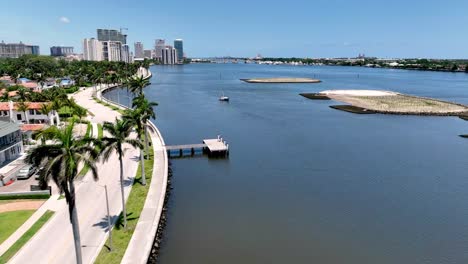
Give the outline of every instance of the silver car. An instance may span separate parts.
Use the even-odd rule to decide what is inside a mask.
[[[32,165],[27,165],[20,169],[17,175],[17,179],[20,180],[24,180],[29,178],[35,173],[36,169],[37,168],[30,166]]]

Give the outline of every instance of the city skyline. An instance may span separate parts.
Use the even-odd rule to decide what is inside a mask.
[[[96,28],[128,28],[128,43],[140,42],[149,47],[157,38],[166,39],[182,38],[190,44],[185,51],[191,57],[231,56],[238,57],[252,57],[259,53],[266,57],[350,57],[362,52],[370,56],[389,58],[421,57],[432,58],[468,58],[468,37],[461,33],[468,20],[463,12],[468,6],[466,1],[455,0],[445,6],[434,0],[411,2],[396,0],[389,5],[382,1],[357,0],[350,3],[343,1],[336,2],[292,0],[287,5],[270,3],[262,0],[253,2],[242,0],[240,2],[215,4],[209,0],[203,0],[196,3],[177,1],[160,3],[158,9],[168,11],[158,14],[157,19],[151,11],[156,4],[149,1],[143,1],[138,7],[132,3],[125,3],[113,6],[107,1],[97,3],[86,0],[76,4],[72,7],[59,4],[57,0],[48,1],[48,5],[56,6],[53,10],[30,0],[26,0],[25,4],[13,3],[4,8],[7,14],[16,14],[16,10],[22,9],[22,15],[11,15],[0,18],[0,22],[10,26],[0,29],[0,34],[5,42],[12,43],[21,42],[40,46],[44,52],[53,46],[74,46],[78,54],[82,52],[80,42],[83,38],[95,35]],[[38,21],[35,17],[39,11],[42,15],[42,19]],[[119,14],[129,14],[123,19]]]

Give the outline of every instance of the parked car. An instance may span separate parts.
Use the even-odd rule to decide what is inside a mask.
[[[28,179],[35,173],[36,169],[36,168],[30,165],[26,165],[26,166],[19,170],[19,171],[17,175],[17,179],[20,180],[24,180]]]

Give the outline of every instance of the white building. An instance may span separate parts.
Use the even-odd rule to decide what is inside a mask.
[[[122,43],[118,41],[104,41],[102,42],[103,48],[104,60],[113,61],[122,61]]]
[[[161,60],[162,64],[169,65],[173,65],[177,63],[177,53],[176,49],[171,46],[166,46],[162,51],[162,56]]]
[[[58,114],[53,111],[47,115],[41,113],[41,108],[44,103],[40,102],[25,102],[28,108],[28,110],[24,112],[22,111],[18,111],[18,103],[14,103],[11,101],[9,102],[0,102],[0,118],[8,119],[12,122],[19,123],[49,123],[53,124],[54,120],[59,121]]]
[[[13,123],[4,121],[0,121],[0,168],[4,166],[8,162],[17,158],[23,151],[23,146],[20,128],[18,124]]]
[[[98,41],[97,39],[91,38],[89,39],[84,39],[83,42],[83,60],[94,61],[101,61],[104,59],[103,54],[103,47],[102,42]]]
[[[135,58],[143,58],[145,57],[144,52],[144,48],[142,43],[140,42],[136,42],[135,44],[134,42]]]

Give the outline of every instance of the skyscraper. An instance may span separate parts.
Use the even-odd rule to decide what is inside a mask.
[[[135,44],[134,42],[135,58],[144,58],[144,48],[142,43],[140,42],[136,42]]]
[[[121,50],[121,60],[127,63],[128,63],[132,61],[131,56],[130,49],[128,45],[122,45]]]
[[[94,38],[89,38],[91,39],[84,39],[83,42],[83,58],[84,60],[95,61],[101,61],[104,59],[103,54],[103,47],[102,42],[101,42]]]
[[[155,59],[160,60],[161,62],[162,58],[162,52],[164,48],[165,50],[165,40],[163,39],[156,39],[155,44]]]
[[[19,43],[4,43],[3,40],[0,44],[0,58],[18,58],[24,55],[28,54],[39,55],[39,46],[31,45],[26,45],[21,42]]]
[[[168,65],[172,65],[177,63],[177,56],[176,49],[171,46],[166,46],[162,51],[162,55],[161,60],[162,64]]]
[[[109,61],[122,61],[122,43],[119,41],[102,41],[103,53],[103,59]]]
[[[183,40],[181,39],[176,39],[174,42],[174,47],[176,50],[177,59],[177,63],[183,63],[184,57],[183,44]]]
[[[153,56],[154,51],[152,50],[144,50],[144,58],[151,59]]]
[[[73,47],[72,47],[54,46],[50,48],[51,56],[66,56],[70,55],[74,53],[73,51]]]
[[[97,36],[99,41],[119,41],[123,44],[127,44],[127,39],[126,41],[127,35],[121,33],[120,31],[111,29],[97,29]]]

